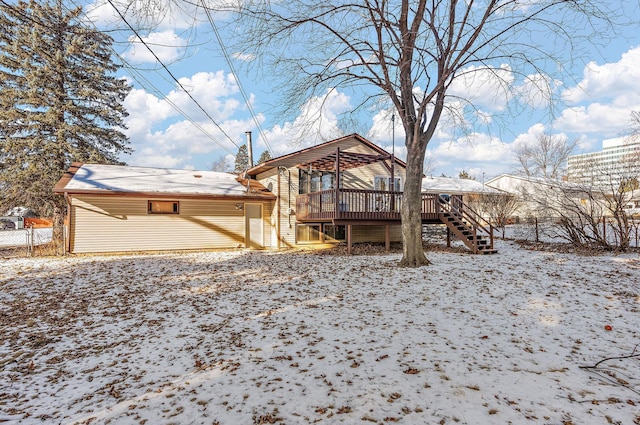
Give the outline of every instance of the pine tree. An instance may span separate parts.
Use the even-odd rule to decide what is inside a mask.
[[[245,145],[241,145],[238,150],[235,160],[235,166],[234,173],[241,174],[249,168],[249,160],[247,146]]]
[[[65,206],[64,198],[52,193],[52,188],[73,161],[100,163],[119,163],[119,153],[130,153],[128,138],[119,130],[126,128],[123,121],[127,114],[123,106],[123,101],[131,88],[126,81],[113,75],[119,68],[111,58],[112,37],[93,29],[85,28],[81,21],[81,8],[66,9],[59,0],[54,4],[32,1],[12,3],[0,2],[0,186],[4,192],[0,205],[2,209],[19,205],[29,207],[42,215],[56,215],[59,221]]]
[[[466,170],[463,170],[459,172],[458,178],[461,179],[476,180],[476,178],[470,175]]]
[[[270,155],[269,151],[263,151],[258,160],[258,164],[260,164],[267,161],[271,159],[271,155]]]

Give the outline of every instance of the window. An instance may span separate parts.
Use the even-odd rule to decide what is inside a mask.
[[[374,179],[374,190],[385,191],[395,191],[397,192],[401,190],[401,182],[399,177],[394,177],[395,188],[391,189],[392,183],[391,177],[383,176],[376,176]]]
[[[327,223],[322,224],[318,223],[311,224],[297,224],[296,229],[297,243],[318,243],[322,241],[342,241],[346,240],[346,227],[343,225],[334,225]]]
[[[179,214],[179,201],[148,201],[148,214]]]
[[[303,225],[300,224],[296,226],[297,236],[297,242],[319,242],[321,239],[320,235],[321,225],[317,224]]]
[[[329,240],[344,241],[346,240],[346,229],[345,225],[336,225],[325,223],[323,226],[324,233],[325,235],[325,239]]]
[[[299,194],[311,193],[326,190],[335,189],[335,172],[314,170],[310,171],[303,169],[299,171]],[[342,188],[342,183],[343,173],[340,173],[340,187]]]

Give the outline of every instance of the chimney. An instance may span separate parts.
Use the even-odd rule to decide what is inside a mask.
[[[252,150],[252,132],[250,131],[246,131],[245,134],[246,134],[248,155],[249,163],[249,168],[251,168],[254,166]]]

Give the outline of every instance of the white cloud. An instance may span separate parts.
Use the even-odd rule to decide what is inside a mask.
[[[435,175],[442,173],[451,176],[457,176],[458,172],[464,170],[477,177],[485,171],[487,175],[497,175],[504,172],[509,172],[513,167],[513,162],[511,146],[502,142],[497,138],[481,133],[473,133],[467,137],[461,138],[454,141],[442,142],[436,145],[430,145],[429,154],[432,160]]]
[[[274,156],[278,156],[334,139],[343,135],[343,131],[339,128],[338,119],[339,115],[351,109],[350,98],[346,95],[336,90],[329,89],[323,96],[316,96],[300,107],[300,114],[291,122],[287,122],[281,125],[277,125],[267,132],[267,137],[274,152]]]
[[[178,79],[180,83],[189,93],[185,93],[180,87],[173,90],[167,95],[168,99],[174,103],[183,111],[189,114],[192,118],[200,120],[208,120],[205,114],[193,101],[192,96],[212,118],[217,121],[222,121],[228,119],[237,111],[241,104],[239,100],[232,96],[236,95],[239,91],[236,81],[232,74],[226,74],[222,71],[218,71],[214,73],[210,72],[200,72],[195,74],[189,78],[186,77]]]
[[[122,56],[127,60],[138,63],[157,62],[156,55],[164,65],[176,60],[183,54],[188,43],[188,40],[181,38],[172,30],[158,32],[154,32],[143,38],[142,36],[143,44],[137,36],[133,36],[129,37],[130,47]],[[145,44],[150,48],[146,48]],[[152,49],[153,53],[148,49]]]
[[[640,110],[640,47],[635,47],[623,54],[618,62],[599,65],[592,62],[585,67],[582,80],[574,87],[568,89],[563,92],[563,97],[570,107],[562,111],[561,115],[554,123],[554,127],[567,132],[590,133],[599,133],[599,137],[614,137],[628,130],[630,111]]]
[[[139,1],[121,0],[112,0],[110,4],[107,0],[95,0],[94,2],[85,6],[84,11],[91,21],[99,27],[105,27],[113,30],[115,28],[119,29],[128,28],[120,16],[121,13],[134,28],[154,28],[161,31],[170,29],[174,30],[189,29],[203,22],[207,22],[203,10],[197,2],[176,2],[172,0]],[[216,13],[213,18],[220,18]]]
[[[519,98],[526,104],[532,108],[537,109],[549,106],[553,93],[562,84],[558,81],[552,80],[549,76],[538,74],[532,74],[526,76],[523,82],[516,89],[519,95]]]
[[[568,132],[585,133],[595,132],[601,133],[606,137],[612,137],[628,129],[631,111],[636,110],[640,110],[640,103],[634,105],[620,106],[614,104],[596,103],[592,103],[586,106],[579,106],[568,108],[562,111],[561,115],[554,123],[554,128]]]
[[[144,90],[134,88],[124,102],[129,115],[126,121],[128,128],[126,133],[130,138],[134,152],[131,157],[122,158],[127,162],[137,165],[179,168],[192,168],[192,163],[204,156],[209,156],[210,162],[225,151],[212,137],[224,146],[229,154],[237,152],[237,148],[222,132],[195,104],[184,91],[176,89],[167,94],[167,99],[160,99]],[[207,112],[225,131],[238,146],[243,143],[244,132],[254,126],[253,121],[245,117],[241,102],[234,98],[238,91],[235,78],[221,71],[214,73],[198,73],[188,78],[179,79],[182,84]],[[183,117],[182,113],[186,113],[196,124]],[[174,108],[172,104],[178,105],[179,111]]]
[[[180,117],[180,113],[174,110],[167,100],[159,99],[143,90],[132,90],[125,103],[130,115],[127,120],[129,136],[135,151],[131,157],[123,159],[132,164],[139,165],[178,168],[190,167],[193,162],[201,162],[205,156],[210,163],[226,152],[192,123]],[[324,95],[312,99],[300,108],[300,115],[292,121],[274,127],[264,133],[273,151],[273,156],[277,156],[320,143],[343,135],[338,125],[338,115],[351,109],[348,96],[335,90],[330,90]],[[181,78],[180,82],[189,89],[191,94],[235,142],[238,146],[245,143],[245,132],[256,128],[255,124],[237,98],[238,88],[232,75],[220,71],[215,73],[198,73],[188,78]],[[228,150],[226,160],[228,164],[233,162],[233,156],[238,148],[230,142],[217,126],[212,123],[184,92],[175,89],[166,96],[183,111],[187,112],[209,134],[225,145]],[[256,160],[267,147],[260,134],[253,130],[254,156]],[[258,119],[263,125],[265,118],[258,114]]]
[[[233,58],[239,60],[239,61],[248,62],[252,61],[255,59],[255,55],[246,53],[238,52],[232,54]]]
[[[471,66],[463,70],[456,76],[449,89],[448,94],[466,100],[479,108],[496,111],[500,111],[505,109],[511,97],[511,87],[514,81],[514,75],[508,65],[502,65],[500,68],[476,67]]]
[[[640,46],[631,49],[622,55],[618,62],[601,65],[591,62],[586,66],[583,72],[583,78],[575,87],[569,88],[562,93],[566,102],[574,104],[585,101],[590,101],[598,99],[610,99],[619,104],[640,104],[640,65]]]

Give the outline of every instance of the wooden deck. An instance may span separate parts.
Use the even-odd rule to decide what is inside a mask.
[[[303,222],[331,221],[336,223],[351,221],[371,222],[400,221],[400,207],[404,192],[377,191],[373,190],[343,189],[338,190],[332,189],[308,194],[298,195],[296,199],[296,221]],[[422,196],[422,218],[424,223],[435,223],[440,222],[440,215],[443,211],[438,194],[424,194]]]
[[[349,236],[352,223],[360,225],[400,223],[400,207],[403,196],[402,192],[349,189],[332,189],[323,191],[299,195],[296,198],[296,220],[301,223],[322,222],[330,222],[337,225],[346,224]],[[448,231],[448,244],[452,234],[461,240],[474,253],[491,254],[497,252],[494,248],[494,228],[489,222],[463,202],[461,196],[443,196],[433,193],[422,193],[421,214],[423,224],[446,224]],[[350,253],[351,243],[348,235],[348,245]],[[389,243],[387,234],[387,248]]]

